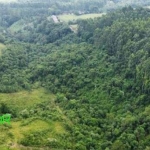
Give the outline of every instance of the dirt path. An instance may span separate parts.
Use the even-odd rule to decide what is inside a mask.
[[[51,101],[56,108],[57,110],[61,115],[63,119],[64,120],[71,126],[73,126],[73,124],[71,120],[65,115],[63,111],[55,102],[55,98],[53,98],[52,101]]]
[[[73,124],[71,120],[65,115],[64,114],[60,107],[58,106],[56,106],[56,107],[58,111],[62,116],[62,117],[68,124],[72,126]]]

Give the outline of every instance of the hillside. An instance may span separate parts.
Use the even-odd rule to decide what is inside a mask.
[[[75,150],[150,150],[150,132],[149,123],[150,119],[149,115],[150,109],[150,51],[149,47],[150,37],[150,9],[126,7],[114,11],[98,18],[82,19],[67,23],[65,22],[54,23],[49,17],[52,14],[46,10],[43,3],[43,9],[35,4],[31,7],[27,5],[18,4],[6,5],[0,7],[0,44],[0,115],[7,113],[11,114],[11,124],[0,124],[0,149],[14,149],[18,150],[27,149],[41,149],[64,150],[68,149]],[[69,25],[74,25],[79,28],[75,33],[70,29]],[[5,12],[1,11],[8,6]]]
[[[0,108],[1,114],[7,113],[11,113],[13,117],[10,125],[6,124],[2,125],[1,123],[0,128],[1,133],[0,138],[0,148],[1,150],[6,149],[25,149],[30,148],[37,149],[38,147],[42,147],[43,149],[47,149],[51,148],[51,149],[60,147],[65,147],[65,141],[64,137],[70,136],[69,132],[68,132],[66,127],[69,126],[73,126],[70,123],[69,119],[67,119],[58,105],[56,105],[54,101],[55,97],[54,95],[50,93],[43,89],[37,89],[26,92],[28,91],[24,91],[8,94],[0,94]],[[70,140],[68,139],[67,143]]]
[[[0,0],[0,3],[8,4],[9,3],[13,4],[10,6],[16,8],[17,5],[17,8],[19,4],[19,7],[26,8],[33,7],[34,9],[38,9],[43,10],[43,8],[46,8],[49,12],[50,13],[54,15],[59,14],[66,13],[74,13],[79,14],[83,12],[84,13],[100,13],[110,11],[127,6],[138,7],[144,6],[148,6],[150,5],[150,1],[148,0],[91,0],[93,1],[87,0],[56,0],[58,1],[52,0],[12,0]],[[29,10],[31,11],[30,13],[35,10]]]

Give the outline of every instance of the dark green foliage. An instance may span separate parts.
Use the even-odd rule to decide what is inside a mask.
[[[34,18],[34,29],[27,27],[23,31],[18,31],[11,42],[7,39],[12,39],[12,35],[9,32],[4,34],[10,46],[8,46],[6,51],[2,51],[2,55],[0,58],[0,92],[13,92],[24,89],[30,90],[38,81],[38,86],[43,87],[56,94],[56,98],[55,103],[61,107],[64,111],[64,115],[68,117],[73,125],[71,126],[63,123],[71,136],[61,137],[62,142],[55,140],[49,142],[42,139],[42,135],[46,137],[45,132],[33,133],[27,134],[21,143],[25,145],[33,145],[38,146],[45,145],[54,148],[59,148],[61,147],[82,150],[86,149],[89,150],[117,150],[121,148],[123,150],[141,150],[148,149],[150,145],[149,141],[150,137],[149,117],[150,109],[150,51],[149,47],[150,37],[150,15],[148,10],[140,8],[134,10],[131,6],[97,19],[78,20],[79,28],[77,35],[73,34],[67,25],[62,23],[58,24],[54,24],[46,19],[46,13],[44,17]],[[32,116],[38,116],[44,119],[56,121],[62,121],[60,116],[56,113],[58,110],[48,107],[50,103],[44,103],[36,106],[31,110],[23,110],[19,115],[23,118],[28,118]],[[3,105],[2,112],[9,111],[7,106]],[[89,9],[98,11],[95,6],[91,6]],[[63,142],[66,137],[67,145]],[[8,19],[6,23],[11,24]]]

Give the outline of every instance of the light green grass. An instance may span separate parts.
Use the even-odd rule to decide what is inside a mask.
[[[55,139],[59,139],[58,135],[62,135],[66,133],[68,133],[65,128],[64,126],[64,122],[62,121],[45,120],[38,118],[33,119],[32,115],[31,117],[30,117],[26,119],[19,118],[16,120],[12,118],[10,122],[10,127],[1,124],[0,127],[0,150],[7,150],[8,148],[16,150],[25,149],[26,149],[26,147],[19,144],[20,140],[24,139],[26,134],[31,134],[32,132],[47,131],[47,133],[46,137],[49,138]],[[29,107],[30,108],[39,103],[46,102],[46,101],[50,102],[49,105],[53,108],[55,107],[58,113],[62,118],[62,119],[67,121],[67,119],[65,115],[63,115],[63,111],[55,104],[54,100],[55,96],[44,89],[40,88],[41,89],[35,89],[30,92],[26,91],[16,92],[18,93],[12,93],[8,94],[0,93],[0,103],[2,103],[3,102],[12,107],[13,106],[18,112]]]
[[[1,145],[0,148],[0,150],[10,150],[4,146]],[[13,150],[15,150],[14,148]]]
[[[69,14],[65,15],[66,14],[62,15],[58,15],[59,20],[65,22],[67,22],[79,19],[86,19],[100,17],[105,14],[103,13],[97,14],[91,13],[93,14],[88,14],[80,15],[78,16],[73,14]]]
[[[11,31],[13,33],[18,31],[24,28],[26,24],[25,23],[23,20],[20,20],[16,22],[9,27],[9,31]]]
[[[71,30],[76,33],[78,29],[78,25],[76,24],[74,25],[70,25]]]
[[[6,46],[4,44],[0,43],[0,57],[2,53],[2,50],[6,48]]]
[[[47,132],[47,138],[57,139],[59,134],[60,135],[63,134],[67,132],[64,128],[62,123],[58,121],[53,122],[55,121],[48,122],[38,119],[31,122],[31,123],[25,126],[23,126],[21,125],[23,120],[17,121],[16,122],[12,121],[11,124],[11,129],[6,129],[4,130],[3,126],[0,126],[0,130],[1,134],[0,135],[1,147],[0,147],[2,150],[6,150],[7,148],[8,147],[12,148],[10,149],[21,150],[19,149],[23,146],[19,144],[19,141],[25,138],[24,134],[29,134],[34,132],[45,131],[43,130],[48,130],[50,129],[52,131]],[[8,135],[8,134],[12,134],[13,136],[11,139]],[[12,146],[7,146],[10,144],[8,143],[12,143]],[[3,139],[5,139],[4,143],[2,143]]]
[[[12,122],[11,123],[12,129],[8,130],[14,135],[14,139],[16,139],[13,141],[17,142],[18,140],[23,138],[24,136],[24,134],[32,132],[40,131],[50,129],[54,132],[53,133],[49,133],[49,134],[51,137],[55,136],[56,133],[65,133],[65,128],[64,130],[63,126],[61,122],[51,122],[49,123],[45,121],[38,119],[37,119],[33,121],[32,122],[25,126],[22,126],[22,123],[23,119],[22,121]]]
[[[54,95],[50,94],[46,94],[44,89],[35,89],[37,90],[33,90],[29,92],[27,91],[23,91],[15,93],[7,94],[0,93],[0,103],[5,103],[10,106],[18,110],[19,111],[25,109],[34,105],[54,98]]]

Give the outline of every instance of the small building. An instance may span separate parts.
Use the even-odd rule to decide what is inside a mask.
[[[52,20],[53,18],[54,23],[59,23],[59,21],[57,17],[58,16],[52,15]]]

